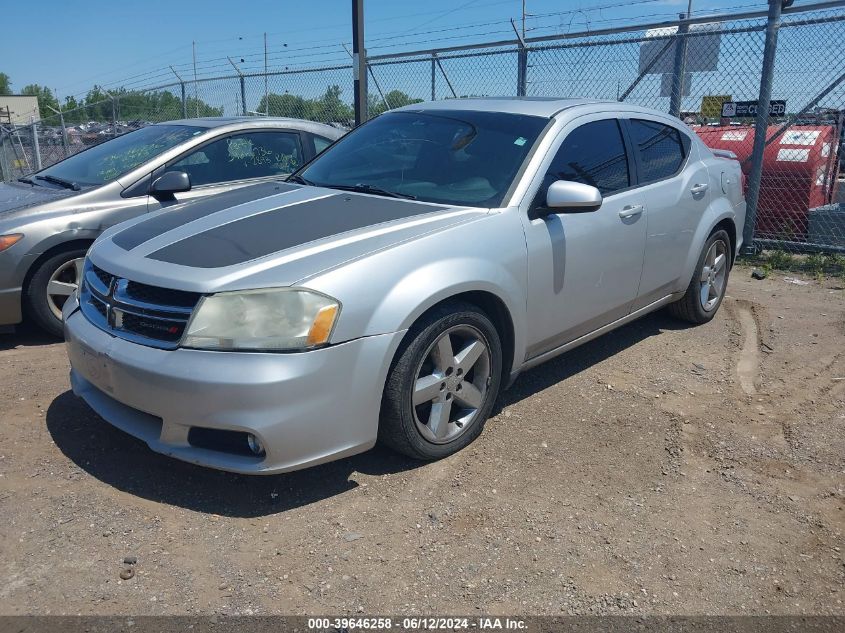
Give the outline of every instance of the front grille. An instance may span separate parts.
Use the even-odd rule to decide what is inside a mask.
[[[183,335],[192,312],[202,294],[147,285],[119,277],[106,272],[86,261],[80,293],[80,304],[83,313],[94,325],[118,337],[142,344],[165,349],[176,348]]]
[[[126,292],[128,296],[135,300],[148,303],[193,308],[199,300],[200,295],[195,293],[151,286],[137,282],[129,281],[126,286]]]
[[[97,267],[92,265],[92,270],[95,276],[99,279],[103,286],[108,287],[115,276],[108,273]]]

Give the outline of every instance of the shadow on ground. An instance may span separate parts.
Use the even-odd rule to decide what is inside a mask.
[[[311,504],[352,490],[358,485],[350,476],[356,472],[372,475],[392,474],[417,468],[424,464],[379,447],[360,455],[297,472],[271,476],[247,476],[221,472],[185,463],[153,452],[142,442],[109,425],[70,392],[64,392],[51,403],[46,416],[47,427],[59,449],[78,466],[99,480],[122,491],[147,499],[196,511],[236,517],[255,517],[268,515]],[[502,409],[566,379],[617,353],[665,330],[684,327],[660,312],[621,328],[523,374],[511,388],[500,396],[494,415]]]
[[[11,327],[0,330],[0,351],[11,349],[21,346],[30,347],[49,345],[62,342],[62,340],[46,333],[34,325],[27,323],[23,323],[13,328]]]

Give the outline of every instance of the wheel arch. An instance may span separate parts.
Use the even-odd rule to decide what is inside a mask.
[[[733,218],[726,217],[719,221],[713,228],[708,235],[708,239],[712,235],[719,230],[725,230],[729,237],[730,240],[731,266],[739,253],[736,252],[737,244],[737,230]]]
[[[676,288],[678,292],[684,291],[695,274],[695,268],[704,245],[714,232],[723,229],[728,233],[732,255],[731,262],[735,261],[738,237],[735,212],[728,206],[724,208],[720,202],[711,206],[700,222],[691,243],[683,273],[679,280],[684,282],[682,287]]]
[[[491,320],[499,336],[502,349],[502,383],[506,385],[513,367],[515,338],[514,322],[510,311],[502,298],[490,290],[465,290],[440,299],[432,303],[419,313],[408,326],[409,332],[413,325],[430,313],[451,302],[466,302],[476,307]],[[401,352],[409,340],[407,331],[394,355],[394,360]]]
[[[26,292],[32,277],[41,264],[62,251],[71,250],[78,248],[82,248],[89,249],[95,238],[94,236],[89,238],[76,238],[59,242],[51,246],[39,254],[28,266],[23,276],[22,287],[24,293]]]

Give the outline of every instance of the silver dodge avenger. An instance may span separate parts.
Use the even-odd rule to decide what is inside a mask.
[[[739,163],[725,155],[715,155],[678,120],[658,112],[624,104],[574,100],[508,98],[455,100],[411,105],[380,116],[353,131],[293,175],[270,196],[255,200],[241,189],[129,221],[107,230],[89,251],[79,291],[63,307],[73,390],[107,421],[146,442],[153,450],[198,464],[243,473],[272,473],[297,469],[365,451],[379,441],[417,459],[439,459],[462,448],[478,437],[499,393],[522,371],[665,305],[678,318],[701,325],[713,318],[723,298],[733,258],[739,248],[745,211]]]

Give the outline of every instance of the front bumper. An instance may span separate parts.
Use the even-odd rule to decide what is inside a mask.
[[[21,298],[21,288],[9,288],[0,290],[0,326],[11,325],[15,325],[21,322],[22,318]]]
[[[364,451],[376,442],[381,396],[390,362],[404,332],[368,337],[309,352],[284,354],[223,352],[182,349],[160,350],[116,338],[92,325],[79,310],[65,310],[65,336],[71,367],[71,382],[74,393],[84,399],[104,420],[147,443],[152,450],[200,465],[242,473],[267,474],[299,469]],[[249,432],[258,437],[267,452],[263,457],[235,454],[193,446],[188,440],[191,427]]]

